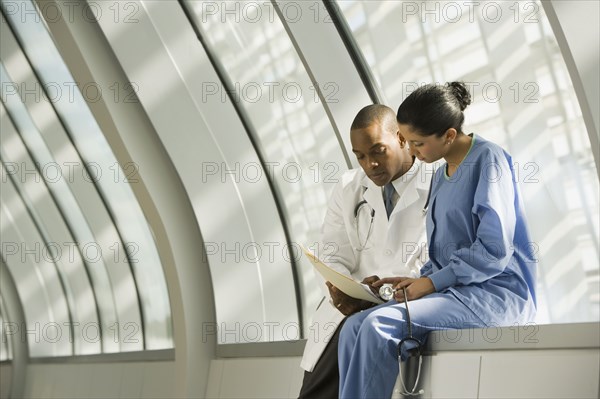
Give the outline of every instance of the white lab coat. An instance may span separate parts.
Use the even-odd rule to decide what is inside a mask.
[[[360,168],[346,172],[334,189],[324,221],[318,256],[334,269],[359,281],[371,275],[376,275],[380,277],[399,276],[418,277],[420,268],[427,259],[427,255],[424,208],[428,195],[433,167],[415,159],[415,163],[407,173],[394,182],[394,186],[398,187],[400,181],[408,182],[388,220],[386,214],[381,187],[375,185]],[[331,337],[345,316],[332,304],[331,298],[327,295],[314,314],[307,339],[301,366],[305,371],[312,371]],[[366,240],[373,208],[375,212],[371,232]],[[355,207],[364,199],[367,203],[361,206],[355,219]],[[359,225],[357,234],[357,219]]]

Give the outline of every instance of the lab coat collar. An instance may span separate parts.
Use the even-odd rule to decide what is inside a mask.
[[[397,192],[401,192],[397,188],[401,185],[406,185],[403,191],[402,197],[399,199],[390,216],[408,207],[418,200],[423,193],[417,189],[419,182],[423,177],[421,171],[422,161],[415,158],[412,166],[405,174],[392,182]]]
[[[382,192],[382,188],[378,186],[365,174],[362,179],[361,184],[363,187],[363,199],[367,201],[371,208],[376,210],[376,212],[385,212],[383,201]]]
[[[430,171],[429,165],[425,164],[420,160],[415,158],[414,162],[410,169],[403,175],[392,182],[397,191],[400,184],[407,184],[402,196],[398,201],[392,213],[393,214],[406,208],[422,197],[426,198],[430,185],[430,179],[433,173],[433,166]],[[383,211],[382,188],[378,186],[365,174],[362,179],[361,184],[364,188],[363,198],[367,201],[372,208],[379,212]]]
[[[431,163],[426,163],[415,158],[415,162],[412,167],[410,171],[414,170],[413,177],[414,175],[414,185],[417,190],[425,190],[425,194],[429,190],[430,186],[431,179],[439,166],[440,162],[438,161]]]

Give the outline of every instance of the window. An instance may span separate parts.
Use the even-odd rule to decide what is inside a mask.
[[[390,106],[395,109],[416,88],[426,83],[462,80],[469,84],[474,101],[466,111],[465,128],[500,144],[513,155],[520,185],[524,198],[532,237],[538,248],[538,323],[553,323],[597,321],[599,316],[599,216],[598,179],[589,142],[576,97],[555,38],[539,2],[464,2],[352,1],[343,0],[339,5]]]
[[[22,216],[31,224],[31,234],[24,236],[19,224],[5,227],[14,230],[15,244],[19,250],[11,256],[5,255],[8,266],[15,278],[19,295],[33,295],[25,280],[35,277],[26,273],[20,279],[14,274],[22,263],[32,262],[22,250],[39,247],[39,253],[56,272],[59,289],[67,306],[67,314],[60,320],[54,320],[55,312],[48,312],[48,323],[57,323],[72,335],[72,348],[47,350],[53,341],[28,339],[31,356],[74,355],[173,348],[173,342],[169,297],[160,259],[149,227],[130,186],[136,183],[136,164],[119,165],[85,102],[98,101],[102,90],[118,90],[122,88],[100,88],[96,82],[76,82],[67,69],[35,5],[30,1],[2,1],[2,10],[9,23],[2,23],[2,78],[3,126],[13,124],[13,128],[2,132],[2,161],[14,187],[14,192],[27,211]],[[38,321],[35,315],[46,310],[33,308],[23,301],[28,327]],[[41,308],[50,306],[39,296],[35,306]],[[48,282],[42,277],[40,284],[44,286]],[[18,165],[27,169],[18,171]]]
[[[219,82],[221,101],[232,101],[243,109],[253,130],[252,135],[264,160],[263,171],[272,176],[279,203],[286,215],[295,259],[301,264],[299,288],[311,312],[316,306],[322,295],[312,274],[312,267],[301,255],[299,244],[310,246],[318,241],[330,191],[344,169],[346,162],[333,128],[311,79],[272,3],[206,2],[184,1],[207,45],[222,65],[232,86],[233,93],[227,93]],[[281,290],[275,286],[277,273],[285,271],[281,266],[289,264],[289,255],[285,254],[279,265],[265,271],[262,291],[267,295],[272,291],[281,296]],[[269,243],[279,253],[288,246],[286,242]],[[299,338],[282,330],[283,334],[274,340],[291,340]],[[324,95],[332,95],[335,88],[323,86]],[[217,313],[226,314],[229,310],[220,308],[217,303]],[[268,253],[265,246],[262,253]]]

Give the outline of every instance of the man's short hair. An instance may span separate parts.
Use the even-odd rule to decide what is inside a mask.
[[[356,116],[351,126],[351,130],[362,129],[372,126],[374,124],[378,124],[387,131],[395,133],[398,129],[395,112],[390,107],[379,104],[372,104],[362,108]]]

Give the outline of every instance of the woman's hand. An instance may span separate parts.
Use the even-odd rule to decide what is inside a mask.
[[[384,278],[372,284],[375,287],[379,287],[385,284],[392,284],[393,289],[396,290],[394,297],[398,302],[404,302],[404,293],[403,288],[406,288],[406,292],[407,300],[411,300],[418,299],[424,296],[435,292],[435,288],[431,280],[427,277],[423,277],[415,279],[414,278],[396,277],[391,277],[387,278]]]

